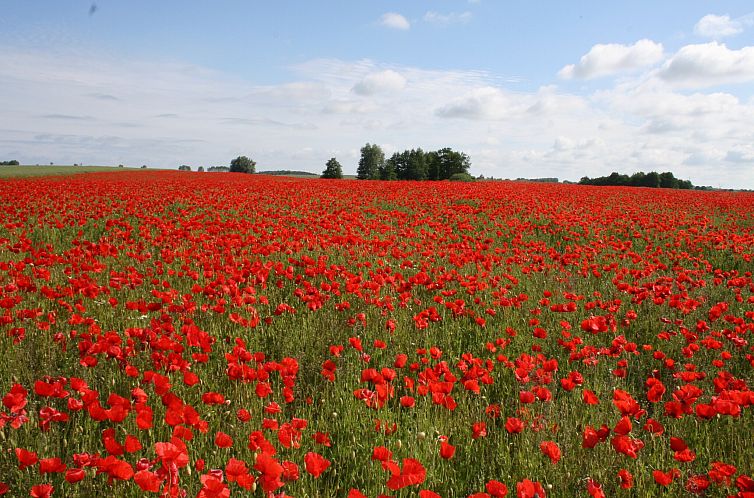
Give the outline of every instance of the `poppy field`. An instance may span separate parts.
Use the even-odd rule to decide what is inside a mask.
[[[230,496],[359,497],[731,496],[754,497],[754,346],[754,194],[735,192],[705,192],[509,182],[391,182],[310,180],[256,175],[129,171],[0,181],[0,496],[82,496],[226,498]]]

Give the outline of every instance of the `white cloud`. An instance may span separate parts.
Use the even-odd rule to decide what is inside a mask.
[[[452,24],[466,24],[472,19],[473,15],[469,10],[461,13],[452,12],[447,14],[443,14],[435,11],[429,11],[424,14],[423,20],[428,23],[445,26]]]
[[[410,22],[402,15],[397,13],[389,12],[382,15],[380,19],[380,24],[384,26],[392,29],[405,30],[409,30],[411,26]]]
[[[353,92],[357,94],[367,96],[385,92],[394,92],[402,90],[406,85],[406,79],[399,73],[393,70],[386,70],[369,74],[353,86]]]
[[[744,47],[738,50],[730,49],[724,44],[716,42],[684,46],[663,65],[658,74],[661,79],[676,86],[689,88],[714,86],[724,84],[748,82],[754,80],[754,46]]]
[[[736,20],[732,20],[729,15],[724,15],[720,16],[712,14],[708,14],[699,20],[694,27],[694,33],[703,37],[715,39],[737,35],[743,31],[743,26],[741,22]]]
[[[568,79],[587,79],[605,76],[625,71],[634,70],[658,63],[663,59],[663,45],[643,38],[632,45],[610,44],[598,44],[593,46],[588,53],[581,57],[579,63],[567,65],[558,73],[561,78]]]
[[[488,86],[474,89],[462,96],[454,99],[450,102],[440,107],[436,110],[436,114],[441,117],[450,118],[485,119],[501,119],[514,110],[514,106],[512,101],[503,91],[498,88]]]
[[[725,156],[725,161],[736,163],[750,164],[754,165],[754,149],[751,145],[745,146],[746,145],[741,145],[733,148],[728,151]]]
[[[428,150],[449,146],[470,154],[473,174],[506,178],[550,176],[573,180],[609,174],[614,168],[625,174],[641,170],[673,171],[676,176],[704,185],[754,187],[754,170],[751,166],[754,120],[754,99],[745,100],[729,92],[678,91],[653,71],[588,97],[567,93],[553,84],[526,91],[513,91],[500,77],[480,71],[436,70],[361,60],[314,59],[294,67],[278,83],[265,85],[191,65],[110,57],[106,54],[45,53],[6,48],[0,43],[0,106],[4,114],[0,145],[6,156],[34,163],[90,163],[165,166],[222,164],[241,153],[253,157],[261,169],[288,169],[320,172],[328,158],[336,156],[349,174],[355,172],[359,148],[367,141],[395,151],[418,146]]]

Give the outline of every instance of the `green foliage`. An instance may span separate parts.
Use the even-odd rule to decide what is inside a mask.
[[[458,172],[460,173],[455,173],[448,179],[451,181],[472,182],[476,180],[474,177],[468,173],[462,172]]]
[[[274,176],[283,176],[306,177],[318,177],[319,175],[309,172],[305,171],[291,170],[268,170],[256,172],[259,174]]]
[[[231,161],[230,166],[230,172],[247,173],[251,174],[255,173],[256,162],[246,156],[239,156]]]
[[[389,159],[384,164],[379,170],[380,180],[394,180],[398,179],[396,166],[395,162],[394,162]]]
[[[333,157],[327,161],[325,169],[322,174],[320,178],[327,179],[342,179],[343,175],[342,171],[342,167],[335,157]]]
[[[379,145],[367,143],[361,150],[361,156],[357,170],[357,179],[380,179],[380,170],[383,166],[385,161],[384,153]]]
[[[470,166],[470,158],[464,153],[456,151],[449,148],[444,148],[437,151],[431,152],[427,154],[428,171],[428,178],[432,180],[443,180],[450,179],[455,173],[467,173]]]
[[[460,173],[468,174],[470,166],[470,158],[465,154],[448,148],[444,148],[437,151],[425,152],[420,148],[397,152],[384,162],[384,156],[378,146],[367,144],[362,150],[362,157],[359,163],[357,178],[362,179],[403,180],[448,180],[454,175]],[[374,148],[378,148],[378,154]]]
[[[608,176],[595,178],[583,177],[578,183],[584,185],[607,186],[630,186],[656,188],[687,189],[693,188],[692,183],[688,180],[681,180],[674,177],[673,173],[669,172],[664,172],[659,174],[656,172],[643,173],[645,172],[637,172],[630,176],[613,172]]]
[[[177,169],[180,171],[191,171],[191,167],[187,165],[182,165]]]
[[[19,161],[15,160],[12,160],[8,161],[4,161],[0,162],[0,166],[16,166],[20,165]]]

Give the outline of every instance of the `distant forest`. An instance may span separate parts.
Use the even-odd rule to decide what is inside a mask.
[[[688,180],[682,180],[677,178],[670,172],[665,172],[661,173],[653,172],[646,173],[642,172],[637,172],[630,176],[614,172],[608,176],[594,178],[584,177],[578,183],[584,185],[607,186],[626,186],[675,189],[694,189],[693,184]]]
[[[304,176],[319,177],[319,174],[304,171],[286,170],[271,170],[267,171],[259,171],[258,173],[260,174],[276,176]]]

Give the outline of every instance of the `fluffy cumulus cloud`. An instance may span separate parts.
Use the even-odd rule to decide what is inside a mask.
[[[577,94],[551,84],[525,90],[485,71],[432,69],[387,64],[372,60],[314,59],[291,67],[281,82],[265,85],[198,66],[113,58],[107,54],[45,53],[0,46],[0,105],[4,115],[0,145],[6,156],[34,163],[90,163],[163,166],[223,164],[241,153],[256,159],[259,169],[290,169],[320,172],[328,158],[336,156],[348,174],[355,172],[360,147],[366,142],[382,144],[387,154],[416,146],[431,150],[447,146],[462,150],[472,156],[472,173],[499,178],[544,177],[577,180],[581,177],[654,170],[671,172],[696,184],[754,188],[754,100],[727,88],[707,88],[711,84],[745,80],[752,75],[751,48],[733,50],[716,43],[683,47],[658,68],[653,66],[663,48],[650,42],[656,55],[637,59],[625,55],[638,45],[625,46],[609,57],[590,51],[598,60],[584,63],[579,77],[645,65],[645,70],[601,86],[600,90]]]
[[[663,57],[663,45],[643,38],[632,45],[612,44],[598,44],[593,46],[587,54],[583,55],[577,64],[570,64],[562,68],[558,75],[562,78],[567,79],[575,78],[580,79],[588,79],[606,76],[621,72],[639,69],[660,62]]]
[[[473,16],[472,12],[468,11],[460,13],[453,12],[444,14],[434,11],[427,11],[423,17],[423,20],[428,23],[443,26],[454,24],[466,24],[471,21]]]
[[[754,148],[750,145],[739,145],[727,151],[725,158],[725,160],[730,162],[737,163],[745,164],[750,166],[754,164]]]
[[[737,35],[743,31],[743,23],[737,20],[732,20],[729,15],[718,15],[710,14],[701,18],[694,27],[694,33],[703,37],[717,39]]]
[[[402,90],[406,85],[406,79],[399,73],[393,70],[387,70],[371,73],[364,77],[363,79],[353,86],[353,92],[360,95],[368,96],[383,92],[394,92]]]
[[[410,30],[411,25],[407,18],[402,15],[398,13],[393,12],[389,12],[382,15],[379,21],[381,25],[391,29],[404,30]]]
[[[484,87],[476,88],[457,98],[448,103],[443,105],[436,109],[436,114],[441,117],[450,118],[465,118],[474,120],[479,119],[501,119],[515,110],[512,101],[507,94],[498,88],[490,86]]]
[[[684,46],[665,63],[657,75],[666,82],[681,87],[704,87],[735,83],[754,81],[754,46],[744,47],[738,50],[730,49],[724,44],[717,42]]]

